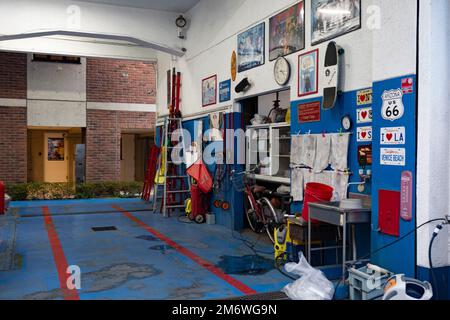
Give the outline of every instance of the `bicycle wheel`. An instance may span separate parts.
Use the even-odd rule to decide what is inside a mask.
[[[256,233],[260,233],[264,231],[264,224],[261,222],[256,213],[255,208],[250,196],[246,194],[245,198],[245,202],[244,209],[245,207],[245,212],[250,228]]]
[[[274,236],[275,230],[275,229],[280,222],[276,211],[269,200],[266,198],[262,198],[260,201],[263,213],[266,219],[265,229],[271,241],[275,244]]]

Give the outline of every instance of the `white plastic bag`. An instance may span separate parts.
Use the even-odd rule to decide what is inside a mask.
[[[332,282],[328,280],[322,272],[310,266],[303,254],[300,251],[299,258],[299,263],[289,263],[285,265],[285,269],[288,273],[299,275],[299,279],[283,288],[282,290],[291,300],[332,300],[334,295],[335,288]]]

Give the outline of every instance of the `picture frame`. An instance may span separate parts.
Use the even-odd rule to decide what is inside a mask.
[[[299,55],[298,62],[298,97],[302,97],[310,95],[317,94],[319,90],[319,80],[318,82],[319,74],[319,51],[320,50],[316,49]]]
[[[269,61],[273,61],[280,57],[283,57],[305,49],[305,5],[303,0],[269,19]]]
[[[313,46],[323,42],[333,39],[356,30],[361,29],[361,0],[311,0],[311,42]]]
[[[237,46],[237,58],[238,72],[240,73],[260,66],[265,64],[265,21],[257,25],[238,35]]]
[[[217,75],[216,75],[209,77],[202,80],[202,107],[206,107],[208,106],[215,105],[217,102]]]

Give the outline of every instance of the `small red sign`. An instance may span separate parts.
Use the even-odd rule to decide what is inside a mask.
[[[298,107],[298,117],[299,123],[319,122],[321,118],[321,105],[319,100],[315,102],[299,104]]]
[[[405,78],[403,79],[402,80],[402,89],[404,94],[409,94],[413,93],[414,78]]]

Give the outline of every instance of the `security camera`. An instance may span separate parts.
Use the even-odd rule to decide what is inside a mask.
[[[176,20],[175,22],[178,29],[178,37],[181,39],[185,39],[185,29],[187,25],[187,21],[182,14]]]

